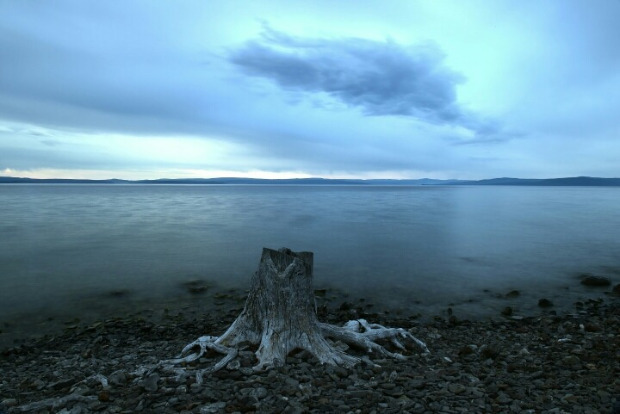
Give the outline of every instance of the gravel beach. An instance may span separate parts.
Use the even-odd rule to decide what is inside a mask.
[[[38,338],[20,346],[4,349],[0,354],[0,413],[36,412],[47,413],[85,413],[89,412],[130,413],[136,412],[187,413],[301,413],[305,412],[370,413],[620,413],[620,301],[617,295],[606,294],[601,299],[578,302],[572,311],[560,314],[542,307],[539,316],[522,317],[509,313],[492,320],[467,321],[448,310],[444,315],[421,319],[417,316],[379,310],[362,300],[345,302],[321,300],[318,313],[319,320],[335,324],[358,318],[393,327],[403,327],[428,344],[431,354],[412,353],[405,361],[373,358],[350,369],[319,365],[316,360],[302,352],[289,356],[284,367],[255,373],[250,367],[255,363],[253,349],[245,349],[227,368],[205,377],[203,384],[198,384],[193,373],[214,363],[219,356],[204,358],[186,369],[189,375],[179,377],[156,366],[159,361],[176,356],[185,345],[203,334],[220,335],[238,315],[243,304],[232,300],[215,312],[200,313],[188,309],[151,315],[140,314],[69,326],[62,334]],[[364,356],[361,350],[347,349],[350,354]]]

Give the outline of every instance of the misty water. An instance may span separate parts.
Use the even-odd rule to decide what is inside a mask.
[[[17,323],[46,317],[84,315],[106,309],[134,309],[187,298],[184,282],[202,279],[223,288],[247,289],[264,247],[311,251],[315,254],[314,287],[330,289],[386,307],[406,309],[408,313],[437,314],[449,307],[465,317],[497,316],[502,307],[513,304],[523,315],[536,311],[538,298],[550,298],[558,308],[569,308],[580,298],[601,294],[600,290],[588,290],[579,284],[579,274],[592,273],[620,282],[620,188],[587,187],[377,186],[194,185],[0,185],[0,323]],[[516,304],[501,297],[514,288],[522,292]],[[127,293],[114,296],[110,292]]]

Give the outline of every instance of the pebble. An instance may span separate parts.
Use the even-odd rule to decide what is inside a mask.
[[[108,377],[108,381],[112,384],[117,386],[121,386],[125,384],[127,381],[127,376],[128,374],[126,370],[118,370],[111,373]]]
[[[451,384],[448,386],[448,390],[452,393],[458,395],[463,393],[466,391],[466,387],[462,385],[457,383],[458,384]]]
[[[146,391],[150,392],[154,392],[157,391],[158,387],[158,382],[160,378],[158,374],[150,374],[143,382],[143,387]]]

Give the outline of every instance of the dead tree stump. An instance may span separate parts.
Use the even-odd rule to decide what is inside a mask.
[[[422,352],[428,352],[426,345],[401,328],[389,328],[369,323],[362,319],[348,322],[342,327],[322,323],[317,320],[314,293],[312,284],[313,256],[311,252],[294,252],[286,248],[275,250],[264,248],[258,268],[252,279],[250,292],[242,312],[221,337],[203,336],[185,347],[179,358],[167,361],[175,364],[194,361],[202,356],[209,349],[227,355],[214,366],[200,371],[197,376],[201,381],[202,375],[220,369],[235,357],[241,344],[259,345],[256,354],[259,363],[253,368],[259,370],[282,365],[291,351],[299,349],[311,353],[322,363],[350,367],[361,360],[336,349],[326,338],[337,340],[386,356],[404,358],[401,354],[392,353],[375,341],[388,340],[403,351],[405,347],[400,341],[417,346]]]

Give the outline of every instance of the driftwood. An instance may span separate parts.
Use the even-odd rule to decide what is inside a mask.
[[[423,352],[428,352],[426,345],[403,328],[389,328],[369,323],[363,319],[350,321],[341,327],[319,322],[316,315],[316,306],[312,284],[313,254],[309,252],[293,252],[286,248],[275,250],[264,248],[257,272],[253,276],[251,287],[244,309],[222,336],[202,336],[185,347],[178,358],[162,362],[176,364],[192,362],[202,357],[208,349],[226,355],[214,366],[198,371],[197,380],[202,381],[202,375],[221,369],[236,357],[239,349],[246,344],[257,345],[256,355],[258,362],[254,369],[260,370],[284,364],[287,355],[294,350],[304,350],[315,356],[320,363],[350,367],[362,360],[337,349],[327,338],[340,341],[379,355],[397,358],[405,358],[400,354],[391,352],[375,341],[386,340],[401,350],[405,350],[407,345],[413,345]]]

